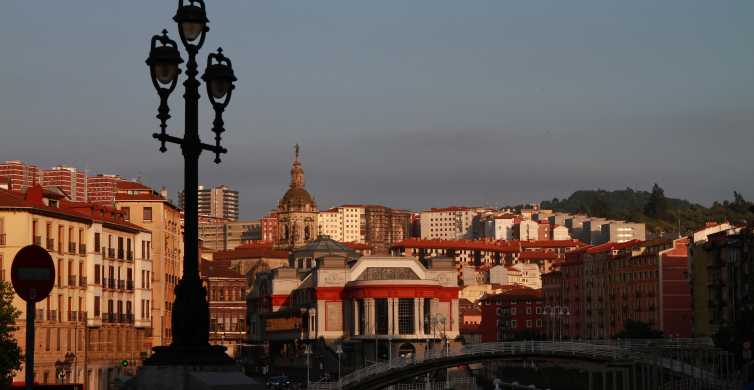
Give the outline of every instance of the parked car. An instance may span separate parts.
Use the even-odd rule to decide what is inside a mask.
[[[284,376],[277,376],[269,378],[266,383],[266,387],[272,389],[287,389],[291,385],[291,381],[288,377],[283,375]]]

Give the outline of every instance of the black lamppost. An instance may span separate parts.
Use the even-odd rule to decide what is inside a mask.
[[[176,42],[168,38],[166,30],[152,38],[149,58],[145,61],[149,65],[152,82],[160,98],[157,117],[160,121],[161,132],[153,134],[154,138],[160,141],[160,152],[166,152],[166,142],[180,145],[185,162],[184,183],[185,204],[183,277],[176,287],[172,315],[173,342],[169,347],[154,347],[154,353],[144,364],[175,364],[188,363],[225,364],[233,362],[224,352],[226,347],[209,345],[209,309],[205,290],[199,277],[198,260],[198,158],[204,150],[215,153],[215,163],[220,163],[220,155],[228,151],[220,145],[223,128],[222,113],[229,103],[236,79],[230,60],[223,55],[220,48],[217,53],[209,54],[204,74],[201,78],[205,82],[208,96],[215,113],[212,130],[215,134],[215,145],[201,143],[198,130],[198,112],[199,86],[196,57],[205,40],[206,33],[209,29],[203,0],[179,0],[178,9],[173,19],[177,23],[181,41],[188,55],[184,96],[185,102],[185,132],[182,138],[166,134],[166,122],[170,117],[167,99],[175,88],[180,73],[179,64],[183,63]]]

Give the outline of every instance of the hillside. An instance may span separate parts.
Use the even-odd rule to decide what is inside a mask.
[[[713,221],[717,222],[728,221],[735,223],[745,223],[745,221],[754,221],[754,215],[750,210],[753,204],[747,201],[738,193],[734,192],[733,201],[715,202],[710,208],[681,199],[664,197],[664,191],[656,184],[651,192],[628,188],[624,190],[609,191],[603,190],[583,190],[575,192],[565,199],[554,199],[540,203],[542,208],[571,213],[584,213],[591,216],[646,223],[648,231],[656,234],[665,233],[677,233],[679,224],[681,232],[685,233],[701,227],[707,222]]]

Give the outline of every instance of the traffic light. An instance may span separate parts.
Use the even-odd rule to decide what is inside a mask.
[[[121,361],[121,366],[123,367],[127,367],[129,365],[129,361],[125,359]]]

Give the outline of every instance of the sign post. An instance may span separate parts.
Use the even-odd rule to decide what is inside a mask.
[[[26,311],[25,386],[27,390],[32,390],[34,378],[34,366],[35,304],[48,297],[54,284],[55,276],[55,270],[52,258],[44,248],[36,245],[30,245],[21,249],[14,258],[11,269],[11,281],[16,293],[27,302]]]

